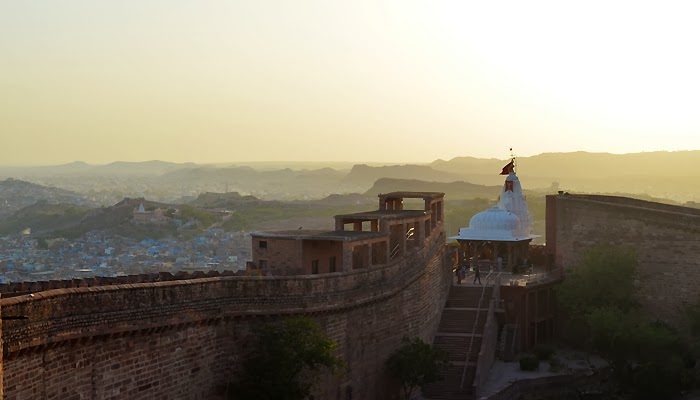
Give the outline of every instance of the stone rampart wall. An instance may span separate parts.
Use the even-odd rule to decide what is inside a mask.
[[[4,283],[0,284],[0,297],[5,298],[55,289],[105,286],[127,284],[180,280],[197,279],[207,277],[228,276],[245,275],[242,273],[236,273],[232,271],[225,271],[221,272],[214,270],[209,271],[180,271],[174,274],[167,272],[152,273],[128,275],[115,277],[94,277],[58,280],[36,281],[28,281]]]
[[[611,196],[597,196],[560,195],[548,197],[547,246],[557,265],[572,268],[587,248],[599,244],[606,244],[632,247],[636,252],[639,264],[637,284],[640,301],[656,318],[672,323],[678,322],[684,305],[698,301],[698,288],[700,284],[700,210]]]
[[[341,377],[324,376],[317,394],[324,399],[387,399],[394,391],[384,371],[384,361],[399,344],[403,335],[422,337],[428,341],[435,332],[451,279],[451,269],[445,262],[444,235],[433,235],[418,252],[385,266],[350,272],[311,276],[269,277],[218,276],[193,279],[55,289],[0,300],[3,316],[27,316],[28,320],[7,320],[2,325],[4,348],[4,389],[6,399],[51,398],[209,399],[235,378],[252,325],[286,315],[303,314],[312,316],[339,345],[338,353],[348,362],[349,371]]]

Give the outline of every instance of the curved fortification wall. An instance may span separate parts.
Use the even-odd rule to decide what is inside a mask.
[[[585,249],[596,244],[606,244],[630,246],[636,250],[639,264],[637,281],[640,301],[656,318],[672,323],[678,322],[683,306],[698,301],[698,288],[700,284],[700,210],[615,196],[577,195],[547,195],[547,249],[557,266],[573,267]]]
[[[452,277],[445,259],[444,234],[435,234],[416,252],[387,265],[349,272],[310,276],[274,277],[215,276],[190,279],[162,279],[156,282],[127,283],[90,281],[52,284],[58,288],[27,294],[33,288],[23,287],[5,288],[6,294],[14,296],[0,300],[3,317],[25,315],[26,319],[2,322],[4,399],[54,398],[67,399],[208,399],[214,397],[236,374],[252,324],[294,314],[312,315],[339,345],[339,352],[350,367],[344,376],[324,376],[318,391],[318,399],[386,399],[393,391],[384,371],[384,362],[405,335],[423,337],[427,342],[435,332]]]

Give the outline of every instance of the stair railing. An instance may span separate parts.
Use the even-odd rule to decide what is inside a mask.
[[[473,346],[474,339],[478,325],[479,318],[481,309],[481,305],[483,300],[488,283],[492,276],[498,272],[490,271],[487,275],[485,279],[485,283],[482,287],[482,289],[478,304],[476,309],[474,325],[473,324],[472,333],[469,342],[465,359],[465,362],[461,379],[460,389],[463,389],[466,377],[467,370],[469,365],[469,360]]]
[[[401,245],[399,242],[392,250],[390,256],[391,259],[395,258],[398,254],[400,250]]]

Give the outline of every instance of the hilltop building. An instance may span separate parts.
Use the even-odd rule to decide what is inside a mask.
[[[507,175],[497,204],[492,207],[473,216],[470,221],[468,226],[459,230],[458,235],[448,238],[456,240],[460,245],[460,263],[464,265],[469,259],[474,264],[480,263],[496,267],[500,272],[504,269],[508,271],[529,265],[529,247],[531,240],[539,236],[532,234],[532,221],[522,189],[521,184],[514,169],[514,162],[512,161],[504,169]]]
[[[141,202],[138,207],[133,210],[132,219],[132,223],[137,224],[153,224],[160,225],[169,223],[169,218],[166,216],[165,211],[161,208],[156,208],[155,210],[149,211],[145,209],[143,202]]]
[[[400,258],[422,246],[425,240],[433,235],[444,219],[444,193],[430,192],[395,192],[379,195],[379,210],[335,216],[335,231],[302,230],[266,232],[256,232],[252,234],[252,268],[257,269],[264,275],[301,275],[346,272],[382,265]],[[423,199],[423,207],[418,210],[405,209],[403,200],[407,198]]]

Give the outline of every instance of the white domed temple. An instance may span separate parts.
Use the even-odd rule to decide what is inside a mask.
[[[531,350],[535,345],[550,342],[555,335],[555,287],[563,278],[562,269],[552,270],[541,245],[530,245],[531,241],[539,236],[532,234],[532,221],[521,185],[515,170],[515,159],[511,160],[500,173],[506,177],[496,205],[472,216],[467,227],[461,228],[456,236],[449,237],[459,243],[459,264],[455,265],[457,274],[451,286],[434,340],[434,345],[447,351],[451,360],[459,360],[459,364],[454,362],[442,381],[423,387],[424,399],[450,398],[486,398],[503,379],[504,369],[492,369],[495,360],[513,361],[521,351]],[[482,275],[463,276],[463,268],[470,264],[480,272],[489,272]]]
[[[514,169],[514,159],[503,170],[502,175],[507,175],[498,203],[492,207],[473,216],[469,222],[469,226],[460,229],[458,235],[449,238],[459,241],[460,247],[460,262],[463,263],[470,259],[482,265],[485,263],[497,268],[511,270],[527,263],[529,243],[538,236],[532,234],[532,219],[528,210],[527,203],[520,182]]]

